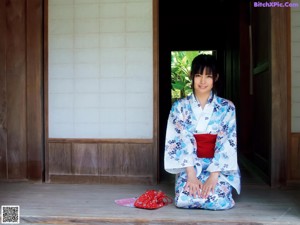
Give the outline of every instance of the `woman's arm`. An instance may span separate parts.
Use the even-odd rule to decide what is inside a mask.
[[[236,127],[235,108],[232,102],[223,112],[226,116],[220,120],[220,129],[218,132],[218,136],[216,142],[215,151],[214,156],[211,163],[207,169],[210,173],[219,171],[223,174],[226,174],[227,172],[236,171],[238,170],[237,157],[237,138]]]
[[[167,127],[165,146],[165,153],[164,162],[165,170],[170,173],[176,174],[184,171],[186,167],[190,167],[194,166],[195,148],[194,138],[192,133],[190,132],[192,124],[191,120],[191,116],[189,111],[181,101],[180,102],[176,101],[173,105],[170,112],[168,120]]]

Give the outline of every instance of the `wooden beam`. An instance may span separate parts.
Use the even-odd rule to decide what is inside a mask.
[[[26,40],[26,31],[25,22],[26,24],[25,11],[26,1],[18,1],[6,0],[6,24],[7,28],[6,44],[7,48],[6,53],[6,71],[7,105],[7,145],[8,179],[26,179],[27,175],[26,173],[27,169],[26,138]]]
[[[149,144],[153,143],[153,140],[151,139],[102,139],[84,138],[48,138],[48,143],[130,143]]]
[[[6,82],[7,84],[6,77],[6,22],[6,6],[5,1],[0,1],[0,57],[0,111],[0,179],[7,179],[7,91]]]
[[[43,35],[44,33],[43,40],[43,44],[44,42],[43,49],[44,49],[43,54],[43,61],[44,83],[43,81],[44,87],[44,93],[43,91],[44,97],[44,126],[44,161],[45,181],[49,181],[49,157],[48,140],[49,136],[48,135],[48,122],[49,124],[48,115],[48,3],[49,5],[48,0],[44,0],[43,11],[44,18],[43,29]]]
[[[290,38],[289,40],[290,25],[289,21],[290,13],[290,8],[281,8],[277,7],[275,8],[271,8],[271,60],[272,80],[272,126],[272,133],[271,170],[271,186],[276,187],[276,186],[285,185],[287,178],[287,162],[288,140],[288,114],[287,116],[288,108],[288,97],[287,99],[288,88],[287,81],[290,76],[290,65],[291,57],[289,47]]]
[[[43,0],[28,0],[27,2],[26,19],[26,44],[27,48],[26,71],[27,77],[26,75],[27,106],[26,104],[27,114],[26,112],[27,120],[27,165],[28,179],[33,180],[42,180],[43,164],[43,157],[42,157],[44,149],[43,138],[44,140],[43,131],[43,60]]]
[[[160,161],[162,161],[159,156],[159,76],[159,23],[159,19],[158,0],[153,0],[153,6],[152,4],[153,10],[153,151],[153,170],[152,168],[153,174],[153,183],[155,184],[158,182],[159,178],[159,173],[160,173],[159,169]]]

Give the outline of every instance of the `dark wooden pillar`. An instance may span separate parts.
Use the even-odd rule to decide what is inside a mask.
[[[26,70],[27,77],[26,81],[27,99],[27,113],[26,111],[27,119],[27,149],[28,179],[38,180],[42,178],[43,164],[42,160],[43,156],[44,141],[43,128],[43,0],[27,0],[27,9],[26,24],[27,30],[26,35],[27,56],[26,60],[27,64]]]
[[[25,11],[26,1],[6,1],[6,56],[6,86],[7,108],[6,114],[7,120],[7,145],[8,179],[22,179],[27,177],[27,165],[26,142],[26,41],[26,13]]]
[[[7,95],[6,90],[6,50],[6,14],[5,1],[0,1],[0,57],[0,179],[5,179],[7,176],[7,119],[6,117],[7,113],[6,106],[7,108],[6,95]]]
[[[43,78],[42,68],[43,52],[43,13],[42,9],[43,0],[2,0],[0,6],[0,95],[0,179],[17,180],[22,180],[26,179],[35,180],[42,180],[42,167],[44,146],[43,141]]]
[[[271,8],[271,54],[272,86],[272,142],[271,163],[271,185],[275,187],[286,183],[287,177],[287,162],[288,140],[288,106],[288,92],[291,92],[288,89],[287,81],[291,75],[290,33],[290,8],[281,8]]]

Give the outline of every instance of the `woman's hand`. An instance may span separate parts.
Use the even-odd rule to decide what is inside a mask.
[[[201,189],[202,185],[201,181],[197,178],[195,169],[193,168],[195,167],[188,167],[186,168],[187,176],[187,182],[185,186],[184,190],[190,192],[188,193],[194,197],[197,195],[200,197],[201,193]]]
[[[212,194],[214,194],[215,187],[218,181],[219,173],[220,172],[212,172],[209,177],[206,181],[202,186],[201,194],[201,198],[207,198],[211,191]]]

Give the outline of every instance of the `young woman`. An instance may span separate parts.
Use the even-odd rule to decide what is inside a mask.
[[[235,203],[232,197],[232,188],[236,189],[237,193],[240,193],[240,174],[237,159],[237,151],[235,107],[233,103],[216,95],[215,86],[219,76],[217,70],[216,61],[213,56],[207,55],[200,55],[194,58],[191,68],[191,74],[193,94],[177,101],[172,106],[168,120],[165,147],[165,170],[170,173],[176,174],[175,191],[175,206],[182,208],[196,208],[216,210],[229,209],[233,207]]]

